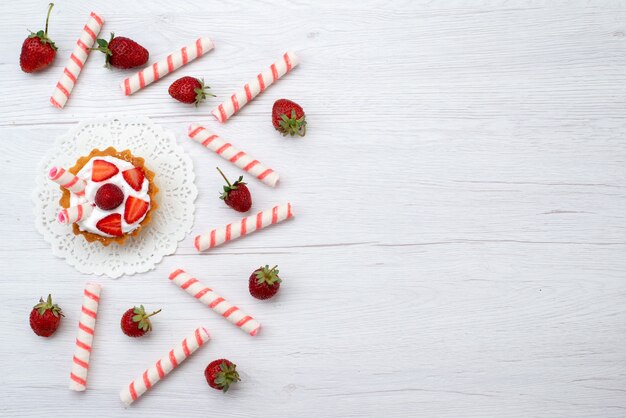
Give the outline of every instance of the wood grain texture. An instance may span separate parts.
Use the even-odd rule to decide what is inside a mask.
[[[0,17],[0,87],[3,93],[0,110],[2,202],[0,206],[0,327],[1,333],[0,416],[34,417],[53,412],[62,417],[83,417],[93,410],[104,416],[189,416],[226,415],[237,417],[464,416],[626,416],[626,272],[626,118],[626,5],[622,2],[523,1],[513,2],[314,2],[188,2],[111,0],[56,5],[50,33],[61,49],[53,69],[32,76],[19,72],[18,57],[26,27],[39,29],[46,4],[32,1],[2,3]],[[66,389],[83,282],[95,278],[79,274],[54,256],[33,225],[30,198],[39,161],[54,139],[80,120],[105,114],[145,114],[175,133],[194,161],[199,189],[196,223],[190,236],[152,272],[116,280],[102,278],[102,301],[87,394],[75,394]],[[202,34],[213,38],[217,49],[177,73],[203,77],[221,99],[289,48],[298,51],[302,64],[222,126],[211,119],[210,103],[196,109],[173,102],[166,93],[173,75],[128,98],[123,96],[117,85],[129,72],[104,70],[102,56],[91,56],[66,107],[61,113],[47,102],[78,33],[91,8],[107,19],[103,30],[134,38],[150,50],[153,61]],[[216,198],[221,183],[213,167],[221,161],[184,137],[190,122],[205,124],[279,171],[282,183],[275,190],[251,181],[256,209],[291,200],[296,219],[198,256],[191,237],[237,217]],[[214,340],[133,406],[125,410],[117,396],[122,386],[197,325],[207,326]],[[183,266],[261,321],[264,327],[257,338],[249,338],[167,282],[169,271]],[[268,123],[271,105],[279,96],[297,99],[306,109],[310,128],[305,140],[283,140]],[[67,314],[62,327],[51,340],[38,338],[28,330],[27,315],[37,298],[52,291]],[[248,297],[246,279],[256,265],[279,263],[285,282],[278,299],[263,303]],[[141,340],[130,340],[117,329],[122,311],[137,303],[164,310],[154,321],[155,333]],[[210,360],[226,356],[238,364],[244,382],[226,395],[208,389],[201,372]],[[239,171],[221,164],[232,177]]]

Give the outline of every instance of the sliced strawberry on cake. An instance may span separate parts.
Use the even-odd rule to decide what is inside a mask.
[[[125,180],[133,189],[137,191],[141,191],[145,177],[143,170],[137,167],[132,169],[124,171],[122,174]]]
[[[149,203],[140,199],[136,198],[130,195],[126,201],[125,207],[124,218],[127,224],[132,224],[138,221],[143,218],[147,211],[149,207]]]
[[[92,181],[96,182],[100,182],[108,179],[112,177],[117,174],[119,170],[116,165],[107,161],[103,160],[94,160],[92,170]]]
[[[107,216],[99,221],[96,225],[97,229],[107,234],[114,236],[123,236],[121,218],[120,214],[115,213]]]

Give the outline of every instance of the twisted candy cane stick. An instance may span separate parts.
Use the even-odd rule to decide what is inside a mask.
[[[78,222],[84,218],[89,216],[93,210],[93,205],[89,204],[80,204],[75,206],[74,206],[61,210],[58,215],[58,219],[60,223],[67,224]]]
[[[197,328],[194,333],[185,338],[182,342],[174,348],[165,356],[158,360],[155,364],[144,371],[142,375],[134,380],[125,388],[120,393],[121,400],[127,405],[131,404],[162,379],[166,376],[188,357],[209,340],[209,334],[205,328]]]
[[[299,64],[299,60],[294,52],[289,51],[284,54],[282,58],[274,63],[266,70],[258,74],[256,78],[245,84],[243,88],[232,94],[229,100],[225,101],[211,111],[214,116],[219,122],[223,123],[256,97],[260,93],[290,71]]]
[[[203,37],[197,39],[194,43],[186,46],[172,53],[162,60],[154,63],[150,66],[143,69],[129,78],[124,79],[120,86],[125,95],[128,96],[147,86],[152,83],[210,51],[215,47],[213,43],[209,38]]]
[[[248,173],[270,186],[274,188],[279,179],[278,173],[260,163],[260,162],[244,152],[240,151],[231,144],[226,142],[218,136],[209,132],[206,128],[195,124],[189,126],[188,134],[190,138],[204,146]]]
[[[283,221],[292,217],[293,215],[290,203],[276,206],[269,210],[262,211],[254,215],[243,218],[234,224],[234,229],[232,223],[220,228],[214,229],[210,233],[196,236],[194,244],[198,251],[204,251],[229,241],[266,227]]]
[[[78,195],[84,195],[84,190],[86,186],[86,182],[73,174],[59,167],[52,167],[48,174],[50,179],[69,191]]]
[[[63,74],[58,82],[50,99],[51,104],[60,109],[64,107],[70,95],[80,73],[89,55],[90,49],[96,40],[104,22],[102,18],[93,12],[91,12],[90,17],[87,23],[84,27],[71,55],[67,65],[64,69]]]
[[[252,317],[243,312],[237,307],[232,305],[212,290],[181,269],[178,269],[170,274],[169,279],[178,286],[220,315],[222,316],[245,332],[253,336],[257,334],[261,326],[259,322]]]
[[[100,284],[91,283],[87,283],[84,290],[83,304],[81,309],[81,313],[78,325],[79,329],[75,344],[75,349],[70,377],[70,382],[69,389],[76,391],[82,391],[86,390],[87,382],[87,377],[96,321],[98,307],[100,298],[101,288]]]

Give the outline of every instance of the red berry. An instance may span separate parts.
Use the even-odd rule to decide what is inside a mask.
[[[219,168],[217,169],[228,185],[223,186],[223,192],[220,197],[227,205],[239,212],[246,212],[251,209],[252,201],[250,192],[245,183],[241,175],[238,180],[231,184]]]
[[[126,37],[116,37],[112,32],[109,42],[103,39],[97,39],[98,46],[97,50],[106,54],[105,65],[110,68],[112,66],[121,69],[128,69],[143,65],[149,60],[149,52],[142,46],[136,42]]]
[[[208,384],[214,389],[221,390],[225,393],[227,392],[231,384],[241,380],[237,371],[236,370],[236,365],[226,359],[219,359],[211,362],[205,369],[204,374]]]
[[[45,31],[41,30],[35,33],[33,31],[23,43],[20,56],[20,66],[23,71],[29,73],[39,71],[49,66],[55,59],[57,48],[52,40],[47,36],[48,28],[48,22],[53,4],[50,3],[45,25]]]
[[[215,97],[216,96],[204,90],[211,88],[209,86],[205,86],[203,80],[188,76],[185,76],[173,82],[168,89],[170,96],[176,100],[185,103],[198,105],[201,102],[205,100],[207,95]]]
[[[302,137],[306,134],[306,121],[305,114],[301,106],[294,102],[286,99],[279,99],[274,104],[272,110],[272,123],[276,130],[282,133],[283,137],[289,134],[291,136],[298,135]]]
[[[30,314],[30,325],[35,334],[39,336],[48,337],[54,333],[59,326],[63,315],[61,310],[58,305],[52,303],[51,295],[49,295],[46,302],[41,297],[38,304],[34,306]]]
[[[114,236],[122,236],[123,234],[121,222],[121,214],[115,213],[103,218],[97,222],[96,227],[101,231],[107,234]]]
[[[96,193],[95,198],[95,203],[100,209],[105,210],[112,210],[116,208],[121,205],[124,200],[124,196],[123,192],[119,187],[112,183],[108,183],[100,187]]]
[[[146,314],[144,306],[140,304],[140,307],[134,307],[126,311],[121,318],[121,328],[124,334],[131,337],[140,337],[153,329],[149,318],[154,315],[155,315],[161,311],[160,309],[150,314]]]
[[[251,295],[257,299],[264,300],[273,297],[278,291],[282,281],[278,275],[279,271],[276,266],[270,269],[268,264],[265,266],[259,268],[253,272],[249,278],[249,290]]]

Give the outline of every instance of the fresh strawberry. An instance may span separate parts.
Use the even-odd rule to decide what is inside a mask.
[[[138,221],[144,216],[147,211],[149,207],[149,203],[140,199],[136,198],[130,195],[126,201],[125,207],[124,218],[127,224],[132,224]]]
[[[155,311],[150,314],[146,314],[144,306],[140,304],[140,307],[134,307],[126,311],[121,318],[121,328],[124,334],[131,337],[140,337],[152,330],[151,320],[148,318],[161,312],[161,309]]]
[[[139,191],[142,189],[143,183],[145,176],[143,170],[137,167],[132,169],[124,171],[122,174],[125,180],[134,190]]]
[[[220,195],[220,199],[224,200],[227,205],[239,212],[246,212],[250,209],[252,204],[251,195],[241,175],[238,180],[231,184],[220,169],[216,167],[219,172],[227,183],[227,185],[223,187],[224,192]]]
[[[116,208],[121,205],[124,199],[124,195],[122,190],[117,186],[111,183],[107,183],[99,188],[95,196],[95,203],[100,209],[105,210],[112,210]]]
[[[63,315],[61,310],[58,305],[52,303],[51,295],[49,295],[46,302],[41,297],[38,304],[34,306],[30,314],[30,325],[35,334],[39,336],[48,337],[56,331],[59,326]]]
[[[121,218],[120,214],[115,213],[107,216],[98,221],[96,225],[97,229],[107,234],[114,236],[123,236]]]
[[[209,86],[205,86],[203,80],[188,76],[185,76],[173,82],[170,86],[168,90],[171,97],[181,102],[190,104],[193,103],[196,107],[201,102],[205,100],[207,95],[215,97],[216,96],[211,93],[204,90],[211,88]]]
[[[274,104],[272,110],[272,122],[274,127],[285,136],[289,134],[291,136],[298,135],[302,137],[306,134],[306,125],[305,114],[301,106],[292,101],[285,99],[279,99]]]
[[[204,374],[208,384],[214,389],[221,390],[225,393],[227,392],[231,384],[241,380],[237,371],[236,370],[236,365],[226,359],[219,359],[211,362],[206,368]]]
[[[95,182],[100,182],[108,179],[112,177],[118,173],[119,169],[113,164],[107,161],[103,160],[94,160],[92,168],[92,180]]]
[[[48,23],[51,10],[54,4],[50,2],[45,24],[45,31],[41,30],[35,33],[33,31],[23,43],[20,56],[20,67],[24,72],[29,73],[39,71],[49,66],[55,59],[57,48],[52,40],[48,36]]]
[[[128,69],[143,65],[149,60],[149,52],[142,46],[136,42],[126,37],[116,37],[112,32],[109,42],[103,39],[97,39],[98,47],[91,50],[98,50],[106,54],[105,65],[108,68],[115,67],[121,69]]]
[[[277,293],[280,287],[281,280],[278,275],[279,271],[276,266],[270,269],[268,265],[259,268],[253,272],[249,278],[249,289],[250,293],[254,298],[262,300],[271,298]]]

